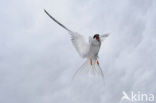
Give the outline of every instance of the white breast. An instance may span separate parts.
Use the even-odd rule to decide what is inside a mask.
[[[92,59],[96,59],[98,55],[99,50],[101,45],[101,42],[94,39],[92,39],[90,43],[90,46],[88,54],[88,58]]]

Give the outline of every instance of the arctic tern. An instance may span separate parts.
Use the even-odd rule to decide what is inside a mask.
[[[103,72],[99,64],[98,55],[101,44],[104,39],[104,38],[108,37],[109,33],[101,35],[97,34],[96,33],[93,37],[89,37],[89,43],[87,43],[82,35],[69,29],[53,17],[45,10],[43,11],[54,21],[59,25],[65,29],[65,31],[66,29],[71,36],[71,39],[72,43],[80,56],[83,58],[87,58],[87,59],[83,64],[77,71],[74,75],[74,77],[79,73],[81,73],[82,71],[86,71],[96,74],[100,74],[103,78]]]

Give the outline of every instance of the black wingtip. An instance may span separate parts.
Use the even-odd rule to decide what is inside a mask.
[[[44,12],[49,16],[52,16],[47,12],[44,8]]]
[[[44,8],[44,12],[48,12],[45,10]]]

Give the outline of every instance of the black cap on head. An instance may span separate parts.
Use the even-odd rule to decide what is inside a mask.
[[[99,37],[99,34],[96,34],[92,37],[94,38]]]

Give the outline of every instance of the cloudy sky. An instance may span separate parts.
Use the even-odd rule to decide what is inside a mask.
[[[122,91],[129,93],[132,91],[156,95],[156,32],[156,0],[78,0],[1,0],[0,7],[0,64],[0,103],[125,103],[128,101],[121,101]],[[77,69],[84,61],[84,60],[80,58],[70,40],[70,37],[67,32],[55,23],[44,13],[43,9],[45,9],[52,15],[72,30],[81,33],[87,40],[89,36],[98,33],[100,34],[108,32],[112,34],[103,43],[99,53],[101,66],[104,72],[104,80],[93,79],[85,77],[80,80],[71,80],[74,73]]]

